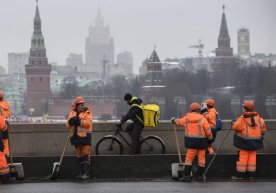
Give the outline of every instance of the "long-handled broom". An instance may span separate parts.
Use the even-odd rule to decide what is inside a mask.
[[[176,180],[182,177],[183,177],[184,165],[182,162],[180,151],[179,143],[176,129],[176,127],[174,124],[174,131],[176,143],[177,150],[179,161],[179,163],[172,163],[171,168],[172,166],[172,179]]]
[[[64,147],[60,158],[59,162],[54,162],[53,164],[53,168],[52,173],[50,178],[51,180],[55,180],[57,179],[59,174],[59,170],[63,160],[64,155],[68,145],[72,131],[74,129],[70,128],[70,132],[68,136]]]
[[[221,147],[225,141],[226,138],[230,132],[232,128],[232,125],[228,130],[226,134],[224,136],[217,150],[214,154],[213,158],[211,160],[202,176],[203,176],[203,180],[205,183],[206,179],[206,175],[209,169],[217,155]]]
[[[11,140],[10,133],[9,131],[11,127],[10,126],[9,122],[7,122],[8,130],[7,130],[9,138],[8,137],[8,142],[9,154],[10,162],[9,167],[10,165],[10,171],[13,177],[14,177],[18,180],[23,180],[24,178],[24,171],[22,163],[14,163],[13,160],[11,144]]]

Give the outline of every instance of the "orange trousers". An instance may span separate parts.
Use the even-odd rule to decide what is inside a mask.
[[[6,156],[9,156],[10,155],[9,148],[9,139],[3,139],[4,147],[4,152]]]
[[[205,167],[205,155],[206,149],[192,149],[188,148],[187,151],[185,159],[185,165],[192,165],[194,158],[198,153],[198,166],[203,167]]]
[[[81,158],[83,156],[88,156],[88,157],[90,161],[91,151],[91,146],[89,145],[86,145],[82,146],[77,146],[76,145],[75,150],[77,157],[77,158]]]
[[[255,172],[256,170],[256,151],[249,151],[241,149],[239,149],[239,159],[236,163],[236,166],[237,172],[244,172],[248,171],[251,172]]]
[[[0,176],[3,175],[9,174],[9,167],[7,163],[6,157],[4,152],[0,151]]]

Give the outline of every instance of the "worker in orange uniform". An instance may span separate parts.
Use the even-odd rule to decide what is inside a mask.
[[[3,134],[7,129],[6,121],[5,120],[3,116],[0,116],[0,181],[3,183],[8,183],[10,180],[11,179],[9,167],[7,163],[6,154],[5,156],[4,149]]]
[[[185,131],[185,146],[187,150],[185,161],[184,177],[183,180],[185,182],[190,182],[192,178],[191,176],[192,166],[193,161],[196,154],[198,154],[198,161],[197,180],[203,181],[203,176],[205,169],[205,151],[209,144],[213,141],[211,129],[209,124],[205,117],[201,113],[201,106],[197,103],[192,103],[190,106],[190,112],[185,115],[181,119],[176,119],[172,118],[172,123],[183,126]]]
[[[91,110],[87,107],[85,105],[85,101],[82,97],[79,97],[75,98],[74,103],[71,107],[73,111],[69,113],[68,119],[66,124],[67,128],[72,129],[71,133],[72,133],[70,140],[72,145],[76,146],[75,147],[76,154],[80,164],[80,174],[76,177],[83,180],[89,179],[90,177],[90,163],[91,147],[91,143],[92,121],[92,114]]]
[[[256,112],[254,112],[254,103],[251,101],[245,101],[243,105],[243,114],[238,117],[236,121],[232,121],[232,127],[235,131],[234,140],[234,146],[239,149],[239,158],[236,163],[236,176],[230,177],[234,180],[242,180],[246,178],[250,179],[254,179],[256,168],[256,151],[263,148],[263,137],[266,130],[266,126],[263,118]]]
[[[206,109],[202,109],[201,113],[202,113],[207,120],[211,127],[211,129],[213,137],[213,141],[215,141],[217,133],[216,122],[216,118],[218,114],[218,113],[215,108],[215,101],[212,99],[208,99],[204,101],[206,102],[205,103],[207,108]],[[210,154],[214,154],[214,150],[211,144],[207,149],[207,152]]]
[[[8,131],[9,127],[9,122],[7,121],[10,117],[10,113],[9,106],[8,101],[7,103],[4,99],[4,95],[5,96],[3,91],[0,91],[0,115],[5,119],[7,124],[7,128],[2,134],[4,146],[4,152],[6,156],[9,156],[10,152],[9,151],[9,135]]]

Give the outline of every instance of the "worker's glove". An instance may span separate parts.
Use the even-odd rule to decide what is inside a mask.
[[[175,117],[173,117],[170,119],[173,124],[175,124]]]
[[[266,134],[262,133],[261,136],[261,140],[264,140],[264,135]]]
[[[81,121],[82,120],[77,117],[76,122],[75,120],[75,125],[78,126],[80,126]]]
[[[11,126],[10,125],[9,121],[7,120],[5,120],[7,127]]]
[[[120,123],[115,123],[115,127],[120,128],[122,128],[122,124]]]
[[[232,120],[231,123],[232,126],[236,121],[237,120]]]
[[[208,139],[207,141],[208,145],[210,145],[215,141],[212,139]]]
[[[80,125],[80,121],[78,117],[74,116],[75,117],[70,118],[68,122],[70,126],[77,125],[75,126]]]

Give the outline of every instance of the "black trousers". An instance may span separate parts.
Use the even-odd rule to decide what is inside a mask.
[[[132,141],[131,146],[131,154],[135,154],[139,152],[138,146],[140,142],[141,132],[142,134],[143,126],[140,124],[138,124],[134,122],[130,124],[126,127],[127,134],[128,133],[131,137]]]

